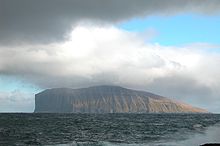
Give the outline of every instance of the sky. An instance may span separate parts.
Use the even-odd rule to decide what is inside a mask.
[[[33,112],[34,108],[34,95],[46,89],[61,87],[78,88],[99,85],[115,85],[135,89],[148,91],[187,103],[197,107],[204,108],[211,112],[220,113],[220,41],[220,0],[140,0],[136,1],[132,0],[46,0],[42,1],[30,0],[0,0],[0,112]]]

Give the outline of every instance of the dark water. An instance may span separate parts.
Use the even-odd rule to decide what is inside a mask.
[[[217,125],[220,123],[220,115],[214,114],[0,114],[0,145],[62,145],[93,145],[97,146],[106,145],[157,145],[197,145],[206,142],[220,142],[220,126]]]

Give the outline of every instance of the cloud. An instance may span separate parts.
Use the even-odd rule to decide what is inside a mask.
[[[8,92],[4,92],[0,91],[0,112],[32,112],[34,108],[34,94],[32,93],[28,93],[17,90],[13,90],[15,91]]]
[[[0,75],[10,76],[19,80],[36,85],[41,88],[64,87],[71,87],[75,88],[103,84],[113,84],[133,88],[153,91],[160,94],[187,101],[196,105],[209,108],[212,111],[220,111],[218,107],[220,103],[216,102],[219,98],[220,77],[219,76],[220,70],[216,67],[220,65],[220,52],[214,52],[210,53],[210,49],[215,49],[220,47],[212,44],[193,44],[186,46],[162,46],[158,44],[148,44],[145,39],[153,36],[145,36],[150,34],[140,34],[128,32],[112,26],[133,18],[143,18],[153,15],[168,16],[186,12],[207,15],[215,15],[220,13],[220,0],[187,0],[183,1],[173,0],[141,0],[137,1],[129,0],[113,0],[109,1],[105,0],[47,0],[43,1],[27,0],[0,0]],[[23,110],[30,109],[33,104],[33,94],[24,93],[19,91],[14,93],[8,92],[0,92],[1,107],[8,105],[12,105]],[[24,100],[26,106],[22,107],[22,100]],[[32,97],[27,100],[21,97]],[[205,104],[209,102],[212,107]],[[16,101],[10,100],[14,98]]]
[[[218,48],[220,47],[210,44],[194,44],[186,46],[172,47],[174,46],[162,46],[158,44],[148,44],[142,35],[125,31],[112,26],[102,27],[87,25],[81,25],[74,28],[70,35],[70,39],[64,42],[45,44],[32,45],[28,44],[13,47],[5,46],[0,46],[0,74],[14,77],[25,82],[31,83],[43,89],[57,87],[69,87],[76,88],[95,85],[106,84],[119,85],[127,87],[152,91],[164,95],[200,106],[205,107],[214,111],[219,111],[218,106],[220,81],[219,77],[220,69],[216,67],[220,65],[220,53],[207,51],[207,49]],[[200,46],[206,46],[204,49]],[[208,105],[213,105],[212,107]]]
[[[220,9],[220,4],[219,0],[183,0],[185,1],[177,0],[140,0],[136,1],[130,0],[122,1],[124,0],[94,0],[90,1],[86,0],[47,0],[43,1],[27,0],[21,0],[17,1],[11,0],[0,0],[0,43],[6,45],[15,45],[28,43],[41,43],[41,44],[67,40],[69,36],[69,31],[76,25],[82,21],[90,22],[92,21],[101,24],[99,25],[118,23],[136,17],[146,17],[150,15],[173,15],[184,12],[206,14],[206,15],[219,13]]]
[[[155,51],[158,47],[153,45],[146,45],[144,40],[137,35],[139,34],[132,33],[118,29],[114,27],[109,27],[103,28],[92,26],[77,26],[71,34],[71,40],[61,43],[57,43],[42,45],[26,45],[14,47],[1,47],[0,50],[1,57],[0,62],[0,70],[1,74],[6,75],[18,76],[20,78],[24,78],[35,83],[43,88],[65,86],[77,86],[81,84],[84,86],[88,84],[113,83],[117,84],[121,82],[130,84],[137,83],[140,81],[143,82],[143,76],[149,76],[146,80],[146,82],[153,80],[154,76],[162,76],[165,74],[166,70],[157,71],[157,69],[163,68],[166,64],[166,60],[162,59]],[[137,77],[133,78],[134,74]]]
[[[212,86],[208,86],[205,84],[201,84],[199,80],[196,80],[196,77],[194,76],[179,74],[174,74],[176,73],[165,76],[166,77],[157,78],[150,84],[148,84],[146,88],[150,91],[168,97],[172,99],[177,99],[196,106],[205,108],[210,109],[210,105],[213,105],[213,101],[217,102],[218,100],[218,96],[213,95],[214,90]],[[216,109],[212,109],[212,111],[216,111]]]

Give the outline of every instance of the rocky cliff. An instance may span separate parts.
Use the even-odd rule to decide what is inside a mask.
[[[48,89],[35,95],[35,112],[58,113],[203,113],[208,111],[202,109],[193,107],[189,105],[163,97],[158,95],[147,92],[128,89],[116,86],[94,86],[94,87],[75,89],[64,88]]]

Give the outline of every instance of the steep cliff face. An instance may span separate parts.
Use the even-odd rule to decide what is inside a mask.
[[[92,87],[79,89],[58,88],[54,89],[48,89],[42,92],[35,95],[35,112],[60,113],[180,113],[182,112],[187,113],[192,112],[201,113],[208,112],[202,109],[193,107],[189,105],[174,101],[167,98],[147,92],[141,91],[137,91],[116,86],[96,86]]]

